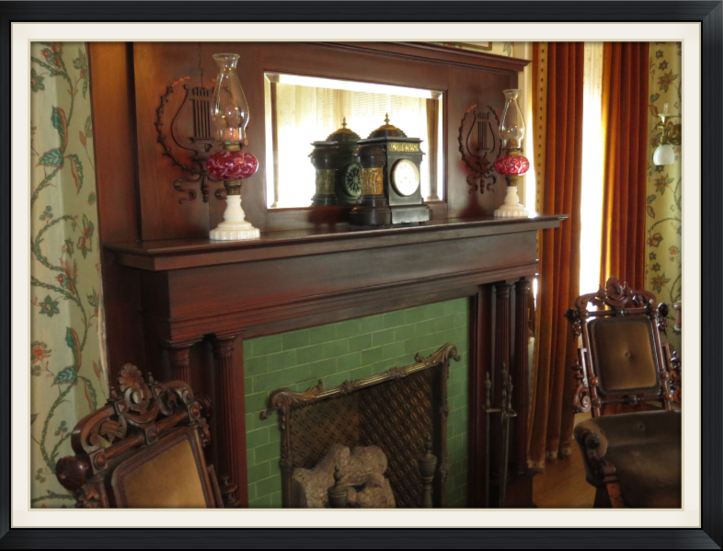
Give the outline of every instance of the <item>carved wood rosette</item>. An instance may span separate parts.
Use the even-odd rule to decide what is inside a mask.
[[[477,193],[484,194],[485,190],[490,190],[496,182],[496,177],[493,165],[500,151],[500,143],[494,130],[500,125],[495,109],[488,105],[486,110],[477,108],[476,103],[466,111],[461,121],[458,138],[459,148],[464,163],[472,173],[466,177],[467,183],[470,187],[469,193]]]
[[[76,455],[61,458],[56,465],[56,473],[59,481],[67,489],[75,493],[77,500],[76,507],[85,508],[110,507],[112,503],[106,483],[109,469],[114,461],[133,449],[153,446],[166,431],[181,425],[195,430],[203,447],[209,446],[210,438],[206,417],[210,414],[210,401],[202,395],[195,396],[189,386],[181,381],[158,383],[149,373],[147,384],[138,368],[131,364],[126,364],[121,368],[116,385],[110,388],[110,397],[104,407],[86,416],[74,429],[70,442]]]
[[[261,419],[267,419],[277,410],[281,434],[280,465],[282,472],[282,499],[285,507],[293,507],[296,503],[292,485],[292,475],[295,468],[312,468],[326,454],[332,443],[340,443],[348,447],[359,445],[377,445],[384,451],[389,462],[388,473],[398,507],[420,507],[422,502],[423,482],[419,476],[417,465],[418,454],[431,433],[435,452],[441,460],[435,482],[436,505],[443,507],[446,503],[446,480],[448,467],[446,450],[448,405],[446,396],[450,360],[460,361],[455,345],[448,343],[428,357],[415,354],[416,363],[405,367],[393,367],[385,372],[362,379],[347,381],[336,387],[324,389],[321,380],[317,385],[302,392],[282,388],[271,393],[267,410],[261,413]]]

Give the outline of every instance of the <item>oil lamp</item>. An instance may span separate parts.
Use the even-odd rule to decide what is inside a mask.
[[[494,169],[507,179],[507,191],[504,203],[494,213],[494,217],[528,217],[527,211],[520,202],[517,192],[517,180],[519,176],[527,172],[530,166],[528,159],[522,155],[522,142],[525,132],[525,126],[521,110],[518,104],[519,89],[509,89],[503,91],[506,100],[499,129],[500,137],[502,141],[501,148],[506,152],[494,162]]]
[[[249,120],[248,104],[236,73],[236,64],[240,55],[228,53],[213,54],[219,70],[213,93],[210,112],[211,120],[216,132],[215,139],[223,144],[223,149],[210,156],[207,161],[207,170],[212,179],[223,181],[226,192],[226,207],[223,215],[224,219],[210,234],[211,240],[241,240],[259,238],[259,230],[246,220],[241,204],[241,190],[242,180],[251,177],[258,169],[258,159],[252,154],[242,150],[247,143],[246,130]]]

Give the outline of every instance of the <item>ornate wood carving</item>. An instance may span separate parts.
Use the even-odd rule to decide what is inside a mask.
[[[190,359],[190,351],[192,346],[197,343],[201,339],[192,339],[194,340],[176,341],[167,341],[163,342],[163,346],[168,350],[170,362],[174,379],[181,380],[188,384],[191,384]]]
[[[117,385],[111,387],[109,400],[105,406],[82,419],[74,429],[70,442],[76,455],[61,458],[56,465],[56,473],[59,481],[66,489],[75,492],[77,500],[76,507],[92,508],[117,506],[109,490],[112,471],[117,463],[134,449],[154,447],[170,430],[180,426],[188,428],[196,433],[202,446],[206,447],[211,442],[206,418],[210,412],[210,401],[202,395],[195,396],[189,386],[180,380],[160,384],[149,374],[147,384],[139,369],[131,364],[124,364],[117,379]]]
[[[662,343],[659,332],[666,332],[668,308],[665,303],[656,304],[655,297],[651,292],[634,290],[614,277],[607,279],[605,287],[600,287],[597,292],[579,296],[574,303],[574,307],[567,310],[565,316],[569,321],[574,338],[582,337],[582,346],[578,351],[578,361],[572,367],[575,371],[576,385],[573,406],[577,412],[586,412],[592,408],[593,416],[601,416],[603,406],[610,404],[627,404],[634,405],[650,400],[660,401],[666,409],[671,409],[671,403],[680,399],[680,392],[675,393],[676,384],[679,388],[679,363],[676,356],[675,361],[666,343]],[[645,317],[650,319],[653,343],[653,350],[660,386],[659,390],[652,392],[620,392],[603,396],[599,391],[600,380],[590,343],[589,322],[606,317]],[[588,310],[589,304],[597,308]]]
[[[478,112],[476,103],[466,111],[461,121],[458,138],[459,151],[465,164],[472,173],[466,177],[467,184],[470,186],[469,193],[474,193],[478,191],[482,194],[496,183],[496,176],[493,168],[493,164],[499,154],[500,144],[494,129],[499,126],[499,119],[494,108],[488,105],[486,112],[481,108]]]
[[[182,177],[175,180],[172,187],[177,191],[188,195],[178,200],[181,205],[187,200],[194,201],[198,195],[196,189],[200,189],[204,203],[209,201],[209,177],[206,167],[206,162],[217,142],[212,136],[210,117],[210,102],[212,90],[199,86],[189,87],[186,82],[191,78],[186,76],[168,86],[165,93],[160,97],[160,102],[157,108],[155,125],[157,134],[157,141],[162,147],[164,156],[168,157],[173,165],[192,176],[186,178]],[[164,123],[165,109],[170,97],[175,91],[177,86],[183,83],[186,94],[182,105],[173,116],[170,125]],[[185,164],[180,160],[169,143],[169,137],[177,147],[187,151],[191,154],[191,164]],[[191,127],[193,132],[189,135],[180,130],[178,126]],[[179,124],[179,119],[190,119],[191,124]]]
[[[293,503],[291,476],[295,467],[311,468],[326,454],[330,445],[337,442],[350,447],[357,445],[377,445],[385,452],[389,461],[389,477],[400,507],[410,506],[417,507],[421,505],[422,485],[417,472],[417,457],[429,433],[433,435],[433,445],[440,460],[439,475],[435,489],[438,506],[444,506],[446,496],[445,485],[447,465],[446,442],[446,420],[448,411],[446,388],[450,360],[460,360],[455,344],[446,344],[429,357],[415,356],[416,363],[405,367],[394,367],[382,373],[358,380],[347,381],[336,387],[325,389],[321,383],[303,392],[280,389],[270,393],[268,410],[261,414],[261,419],[268,419],[272,412],[279,411],[279,425],[282,432],[280,456],[282,475],[283,503],[288,506]]]

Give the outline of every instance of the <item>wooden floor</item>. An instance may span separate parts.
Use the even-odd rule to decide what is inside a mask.
[[[577,444],[573,442],[571,457],[547,462],[544,473],[537,474],[533,479],[533,501],[538,508],[592,508],[596,489],[586,482],[584,467],[581,454]],[[576,422],[584,420],[582,415]]]

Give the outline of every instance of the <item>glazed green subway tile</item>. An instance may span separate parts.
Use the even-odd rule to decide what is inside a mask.
[[[260,392],[249,395],[246,396],[246,412],[259,412],[266,409],[267,405],[269,392],[267,391]],[[276,387],[264,387],[272,390]]]
[[[292,350],[288,350],[274,353],[268,355],[268,372],[272,372],[279,371],[298,365],[296,354],[296,349]]]
[[[251,448],[247,448],[246,452],[247,458],[247,465],[249,466],[254,465],[256,464],[255,455],[255,449]]]
[[[249,376],[245,376],[247,377],[244,377],[244,393],[253,393],[253,378]]]
[[[336,331],[336,339],[348,338],[358,336],[361,332],[361,319],[352,319],[337,323]]]
[[[271,508],[271,495],[266,495],[249,502],[249,508]]]
[[[282,350],[282,334],[274,335],[256,338],[252,345],[252,357],[258,357],[270,354]]]
[[[338,371],[349,371],[358,368],[362,365],[361,352],[354,352],[352,353],[343,355],[338,357],[336,363]]]
[[[349,352],[358,352],[372,347],[372,338],[371,334],[363,334],[349,339]]]
[[[328,342],[336,339],[336,329],[335,324],[329,324],[308,329],[310,338],[309,343],[311,345]]]
[[[248,469],[248,480],[252,481],[256,481],[264,479],[270,477],[270,467],[271,463],[267,461],[250,467]],[[252,486],[255,488],[255,483],[251,483],[253,484],[249,484],[249,490]],[[254,494],[254,497],[250,496],[249,497],[250,500],[255,498],[257,494]]]
[[[381,346],[394,342],[394,333],[393,329],[385,329],[387,330],[378,331],[372,334],[372,344],[374,347]]]
[[[266,373],[268,370],[268,356],[262,356],[249,359],[244,358],[244,371],[245,375],[250,376]]]
[[[448,315],[443,317],[437,318],[434,319],[434,332],[445,331],[451,329],[455,327],[454,322],[454,315]]]
[[[417,337],[425,337],[431,334],[436,332],[435,329],[435,319],[428,319],[420,322],[416,324],[417,330]]]
[[[384,328],[392,328],[400,326],[405,324],[406,315],[404,310],[400,310],[390,313],[384,314]]]
[[[247,448],[256,448],[269,443],[269,427],[251,431],[246,433]]]
[[[331,358],[335,358],[341,355],[348,353],[349,350],[348,339],[343,339],[325,343],[323,346],[323,358],[326,359]]]
[[[260,463],[265,461],[269,461],[273,459],[277,459],[279,457],[280,451],[279,447],[277,443],[271,443],[259,447],[254,449],[255,453],[255,462],[252,464]]]
[[[254,388],[259,390],[261,394],[268,396],[269,391],[279,388],[283,383],[280,382],[281,375],[279,374],[284,372],[271,372],[273,373],[268,373],[254,377]],[[265,399],[261,407],[266,407],[267,400]]]
[[[466,312],[459,312],[454,314],[453,315],[453,327],[467,327],[469,320],[469,314]]]
[[[306,347],[297,349],[297,362],[300,364],[310,363],[324,359],[323,358],[323,344],[317,344],[310,346]]]
[[[338,386],[349,379],[349,375],[347,371],[343,373],[336,373],[326,376],[323,380],[325,388],[332,388]]]
[[[383,359],[383,349],[380,345],[379,347],[372,348],[365,350],[361,352],[361,359],[362,365],[369,365],[379,361]]]
[[[382,355],[382,359],[389,360],[397,358],[405,354],[405,346],[404,342],[395,342],[383,346]]]
[[[383,315],[373,315],[361,319],[360,330],[360,334],[366,334],[375,332],[384,329],[384,319]]]
[[[373,370],[372,366],[365,366],[355,369],[351,370],[349,373],[349,378],[352,380],[357,380],[369,377],[373,374]]]
[[[281,508],[283,503],[281,491],[279,491],[272,494],[271,493],[270,500],[270,507],[273,508]]]
[[[269,495],[281,490],[282,485],[281,480],[281,476],[277,474],[276,475],[260,480],[256,481],[256,490],[258,496]]]
[[[398,342],[403,341],[414,338],[416,335],[416,324],[411,324],[409,325],[405,325],[394,329],[394,340]]]
[[[303,347],[308,346],[310,337],[308,328],[304,330],[294,331],[282,334],[282,350],[297,349]]]

